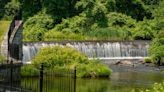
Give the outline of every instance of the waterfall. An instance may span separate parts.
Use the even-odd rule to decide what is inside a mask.
[[[41,48],[45,47],[58,45],[61,46],[68,46],[72,48],[74,48],[83,53],[87,54],[89,58],[109,59],[120,58],[118,59],[125,58],[134,58],[147,57],[148,55],[147,51],[148,53],[149,42],[143,41],[125,42],[94,42],[86,42],[88,41],[84,42],[50,42],[44,42],[28,43],[24,43],[23,48],[23,63],[30,62]]]

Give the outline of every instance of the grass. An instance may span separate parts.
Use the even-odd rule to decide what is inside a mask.
[[[1,45],[1,44],[4,38],[5,34],[9,27],[10,23],[10,21],[0,21],[0,47]]]

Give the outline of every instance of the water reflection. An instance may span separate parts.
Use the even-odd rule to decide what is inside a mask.
[[[110,79],[77,79],[77,81],[76,92],[128,92],[135,88],[136,92],[140,90],[141,89],[143,89],[151,87],[152,84],[156,82],[162,82],[160,81],[164,80],[164,74],[160,73],[150,73],[142,72],[144,73],[130,72],[117,72],[113,73]],[[73,84],[73,79],[61,78],[50,78],[46,77],[44,80],[44,92],[73,92],[73,88],[74,82]],[[39,92],[39,78],[25,78],[27,79],[23,79],[21,83],[22,87],[28,87],[28,89],[30,89],[34,92]]]

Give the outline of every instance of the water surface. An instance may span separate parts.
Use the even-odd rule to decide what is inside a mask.
[[[102,79],[90,79],[86,78],[84,79],[78,78],[76,84],[76,92],[129,92],[133,90],[134,90],[137,92],[142,89],[150,88],[155,82],[162,82],[163,79],[164,81],[164,74],[155,72],[134,72],[131,71],[127,72],[114,72],[111,76],[110,78]],[[71,79],[69,78],[48,78],[48,77],[44,79],[44,86],[43,88],[44,92],[73,92],[74,88],[74,81],[72,77]],[[23,79],[21,85],[24,86],[28,87],[30,89],[34,91],[32,92],[38,92],[39,90],[39,78],[25,78],[27,79]]]

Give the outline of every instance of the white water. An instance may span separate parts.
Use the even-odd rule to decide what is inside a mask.
[[[44,42],[41,42],[37,43],[25,43],[23,46],[23,62],[25,63],[30,62],[41,48],[49,46],[53,46],[57,45],[64,46],[68,46],[76,49],[83,53],[87,54],[90,59],[94,58],[105,59],[138,59],[145,57],[149,56],[148,55],[147,53],[149,45],[149,42],[69,42],[59,43],[51,42],[53,43]]]

